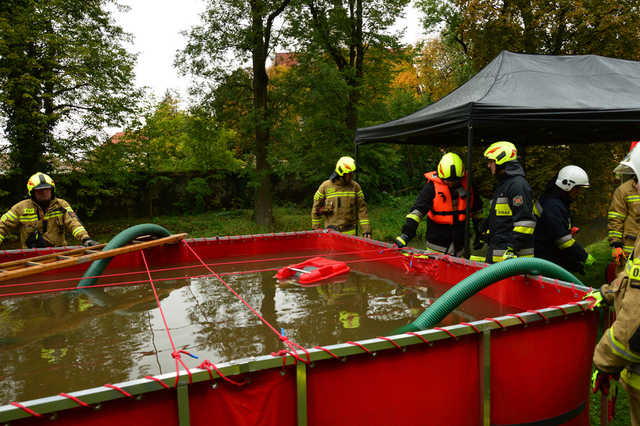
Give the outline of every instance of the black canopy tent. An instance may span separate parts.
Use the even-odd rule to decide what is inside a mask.
[[[520,54],[504,51],[467,82],[439,101],[405,117],[386,123],[357,130],[355,140],[357,158],[359,145],[377,142],[446,146],[451,145],[467,145],[467,170],[471,171],[471,148],[474,142],[488,143],[498,140],[508,140],[518,145],[549,145],[638,139],[640,132],[640,62],[591,55],[573,56],[553,56]],[[465,251],[469,253],[468,230],[466,226]]]

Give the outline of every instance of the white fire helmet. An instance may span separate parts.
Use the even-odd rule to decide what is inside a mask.
[[[587,173],[581,168],[577,166],[573,165],[569,165],[564,167],[559,171],[558,176],[555,183],[561,189],[568,192],[572,189],[577,186],[582,187],[590,187]]]
[[[637,144],[632,151],[628,153],[625,157],[614,170],[614,173],[623,174],[634,174],[640,181],[640,144]]]

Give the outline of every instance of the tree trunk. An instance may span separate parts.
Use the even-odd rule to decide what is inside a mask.
[[[262,4],[258,1],[251,1],[252,13],[252,25],[254,40],[252,52],[253,72],[254,111],[256,120],[255,137],[256,172],[258,183],[254,199],[254,217],[257,224],[268,228],[273,224],[272,205],[272,187],[271,178],[272,172],[267,156],[270,136],[268,114],[268,77],[265,70],[267,51],[264,38],[264,27],[262,19]]]

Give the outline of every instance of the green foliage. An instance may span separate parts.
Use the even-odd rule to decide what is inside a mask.
[[[188,211],[204,211],[207,204],[208,199],[212,194],[213,192],[206,180],[200,177],[197,177],[190,180],[189,181],[186,187],[186,192],[190,195],[191,204],[190,202],[191,207]]]
[[[122,46],[129,41],[129,36],[113,23],[107,7],[113,1],[53,0],[45,2],[33,0],[5,0],[0,3],[0,113],[6,122],[5,133],[11,145],[10,158],[15,172],[24,178],[38,170],[48,171],[54,158],[74,163],[78,153],[96,144],[96,138],[91,135],[106,125],[114,126],[123,123],[133,109],[141,93],[133,88],[133,74],[134,58]]]

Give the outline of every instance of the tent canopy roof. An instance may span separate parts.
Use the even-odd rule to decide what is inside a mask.
[[[640,135],[640,62],[591,55],[571,56],[553,56],[522,54],[502,51],[497,57],[471,79],[442,99],[408,116],[379,125],[357,129],[356,144],[380,142],[433,145],[467,145],[467,126],[472,125],[474,140],[489,142],[504,139],[520,144],[552,145],[638,139]]]

